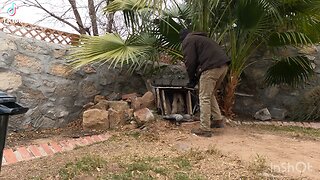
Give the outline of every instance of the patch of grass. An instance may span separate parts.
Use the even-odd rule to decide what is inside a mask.
[[[106,179],[119,180],[144,179],[149,180],[156,179],[156,177],[154,177],[154,174],[158,174],[165,175],[168,170],[166,168],[160,167],[158,163],[160,160],[159,158],[149,157],[145,157],[147,158],[136,159],[131,162],[125,162],[127,163],[122,162],[121,166],[125,169],[125,171],[119,174],[112,174],[106,177]]]
[[[34,180],[43,180],[43,178],[39,177],[32,177],[29,179]]]
[[[251,162],[250,166],[249,164],[249,169],[253,174],[258,175],[269,170],[269,167],[267,165],[267,161],[265,157],[258,154],[257,154],[253,162]]]
[[[218,149],[216,147],[212,147],[212,146],[208,148],[209,149],[205,151],[206,153],[206,154],[214,156],[222,156],[222,152]]]
[[[77,160],[74,162],[67,163],[64,167],[59,170],[59,175],[61,178],[62,179],[66,180],[71,179],[82,173],[89,173],[97,170],[104,167],[106,165],[106,161],[101,158],[102,157],[97,156],[93,156],[89,155],[89,156],[82,157],[81,159]]]
[[[138,131],[133,131],[125,133],[125,135],[132,137],[136,139],[138,139],[141,135],[142,134]]]
[[[175,180],[190,180],[190,177],[188,176],[189,175],[183,172],[176,172],[174,176]]]
[[[113,135],[106,141],[104,141],[104,143],[113,142],[121,140],[121,137],[118,135]]]
[[[151,164],[144,161],[139,161],[137,162],[133,162],[133,163],[128,165],[127,170],[130,171],[141,171],[139,172],[146,171],[154,169],[153,168]]]
[[[177,165],[179,169],[187,170],[191,169],[192,166],[190,160],[188,159],[184,156],[178,156],[180,157],[173,158],[172,162],[176,165]]]
[[[255,127],[262,130],[269,131],[277,133],[284,133],[289,134],[294,136],[309,137],[316,138],[320,138],[320,132],[318,129],[306,128],[294,126],[281,126],[265,125],[262,125],[258,126],[253,126]]]
[[[204,159],[205,159],[205,155],[204,152],[197,149],[192,149],[186,153],[185,156],[190,159],[196,162],[198,162]]]
[[[122,172],[118,172],[118,174],[110,174],[104,179],[120,180],[139,179],[143,180],[162,179],[174,179],[181,180],[187,179],[187,180],[191,179],[194,180],[202,178],[195,178],[201,176],[196,176],[196,173],[191,173],[192,167],[191,161],[184,155],[180,155],[182,156],[168,158],[158,157],[148,157],[139,159],[135,159],[130,161],[121,161],[121,167],[126,170]]]
[[[168,173],[168,169],[167,169],[163,167],[156,167],[154,170],[155,173],[162,175],[167,175]]]
[[[185,172],[177,172],[175,173],[174,174],[174,179],[177,180],[203,180],[206,179],[199,176],[190,175],[189,173]]]
[[[125,172],[121,174],[118,174],[106,177],[105,179],[112,180],[129,180],[136,179],[148,180],[152,180],[156,179],[154,178],[146,172]]]

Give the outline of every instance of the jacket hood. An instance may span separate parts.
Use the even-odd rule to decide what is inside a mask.
[[[194,32],[189,34],[194,35],[204,36],[207,37],[207,33],[205,32]]]

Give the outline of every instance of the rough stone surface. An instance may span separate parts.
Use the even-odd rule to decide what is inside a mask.
[[[135,110],[138,110],[142,108],[142,98],[140,97],[136,97],[132,99],[131,102],[131,108]]]
[[[132,119],[134,116],[134,110],[133,109],[129,109],[124,112],[126,112],[126,116],[128,119]]]
[[[129,102],[131,102],[133,98],[134,99],[137,98],[139,95],[136,93],[129,93],[131,94],[126,94],[122,95],[122,100]]]
[[[151,77],[150,76],[151,83],[152,85],[161,86],[186,86],[189,81],[187,73],[184,65],[174,65],[160,64],[159,69],[160,70],[156,73]]]
[[[265,96],[268,98],[272,98],[276,97],[276,96],[279,92],[280,91],[278,87],[274,86],[266,88],[265,92]]]
[[[71,67],[67,66],[68,65],[59,64],[55,64],[54,66],[53,64],[50,70],[50,74],[51,74],[56,76],[67,77],[72,73],[72,71]]]
[[[280,120],[284,120],[288,114],[288,111],[286,109],[276,108],[272,108],[270,111],[271,117],[274,119]]]
[[[87,110],[87,108],[92,108],[92,104],[87,107],[82,108],[87,104],[93,100],[95,95],[107,96],[109,100],[117,100],[121,98],[120,94],[126,94],[134,92],[141,94],[147,91],[143,80],[140,74],[127,74],[126,70],[114,69],[109,69],[107,64],[87,67],[74,72],[68,65],[65,57],[68,53],[70,47],[67,46],[44,42],[33,39],[10,36],[0,31],[0,90],[17,97],[18,102],[30,109],[28,113],[24,115],[10,117],[9,130],[48,128],[61,127],[72,121],[77,119],[83,110]],[[103,106],[103,102],[96,106],[108,109],[109,107]]]
[[[268,109],[266,108],[264,108],[257,112],[256,113],[254,116],[254,118],[260,120],[264,121],[267,120],[271,120],[272,118],[270,113]]]
[[[116,110],[112,108],[111,107],[108,111],[109,113],[110,127],[111,129],[115,129],[120,127],[126,124],[128,120],[129,120],[127,114],[126,116],[126,112],[122,110]]]
[[[128,103],[124,101],[108,101],[109,108],[111,108],[118,111],[125,111],[130,109]]]
[[[149,91],[145,93],[142,97],[142,108],[149,108],[149,109],[154,107],[155,103],[155,98],[153,93]]]
[[[99,102],[92,107],[93,108],[104,110],[108,110],[109,108],[109,102],[106,100],[100,100]]]
[[[83,113],[83,128],[87,130],[96,129],[108,129],[110,126],[109,117],[108,119],[109,115],[108,111],[97,109],[89,109]]]
[[[300,52],[304,52],[308,53],[308,58],[314,62],[313,66],[316,73],[308,83],[304,84],[299,87],[295,88],[283,85],[268,87],[263,83],[265,74],[268,68],[272,63],[272,61],[268,61],[265,59],[270,59],[270,54],[263,49],[259,51],[256,55],[249,60],[251,62],[255,62],[247,68],[245,70],[241,77],[241,84],[237,87],[237,93],[253,95],[249,97],[237,95],[234,110],[238,114],[253,115],[259,110],[263,108],[268,108],[275,119],[282,119],[286,117],[290,117],[293,113],[294,109],[301,104],[301,99],[305,94],[315,87],[320,85],[320,53],[319,51],[320,47],[318,46],[317,48],[313,47],[309,48],[309,47],[298,50],[298,51],[293,48],[279,49],[275,52],[281,55],[294,56]],[[281,111],[275,110],[272,108],[281,109]]]
[[[14,90],[18,89],[22,84],[22,77],[19,75],[12,72],[0,72],[0,89],[1,91]]]
[[[94,98],[94,103],[98,103],[103,100],[106,100],[106,97],[101,95],[96,95]]]
[[[131,101],[130,99],[132,109],[137,110],[144,108],[148,108],[152,109],[153,108],[155,104],[155,100],[154,96],[152,92],[149,91],[147,92],[141,97],[135,97],[131,98]]]
[[[18,54],[19,55],[15,56],[14,65],[18,70],[28,74],[33,73],[40,73],[42,69],[42,66],[40,61],[34,58],[29,57],[29,56]]]
[[[146,122],[153,121],[155,118],[152,112],[147,108],[142,108],[144,109],[141,109],[137,111],[134,112],[134,116],[137,121],[140,122],[144,123]]]

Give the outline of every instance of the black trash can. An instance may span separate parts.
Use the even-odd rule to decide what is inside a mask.
[[[16,103],[16,98],[12,96],[10,96],[5,93],[1,91],[0,92],[0,172],[1,170],[2,160],[3,156],[3,152],[5,145],[6,136],[7,132],[7,128],[10,114],[11,115],[14,115],[26,113],[28,110],[28,108],[23,107],[20,105]]]

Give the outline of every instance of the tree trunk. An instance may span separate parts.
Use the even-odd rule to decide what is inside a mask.
[[[108,19],[107,28],[106,30],[108,33],[112,33],[114,21],[114,13],[111,13],[107,15]]]
[[[228,77],[228,81],[227,84],[225,88],[225,93],[223,107],[223,111],[226,117],[228,117],[232,118],[234,115],[233,111],[233,107],[235,102],[235,95],[236,89],[238,85],[239,81],[239,77],[231,72],[230,73]]]
[[[112,33],[114,21],[114,13],[110,13],[108,14],[107,15],[107,19],[108,21],[106,30],[108,33]],[[114,0],[108,0],[107,5],[108,5]]]
[[[79,27],[80,33],[81,34],[86,34],[86,30],[83,24],[81,17],[77,8],[76,1],[74,0],[68,0],[72,8],[74,15],[76,19],[76,21]]]
[[[94,1],[92,0],[88,0],[88,4],[89,14],[91,21],[93,35],[95,36],[99,35],[98,30],[97,19],[96,12],[94,4]]]

